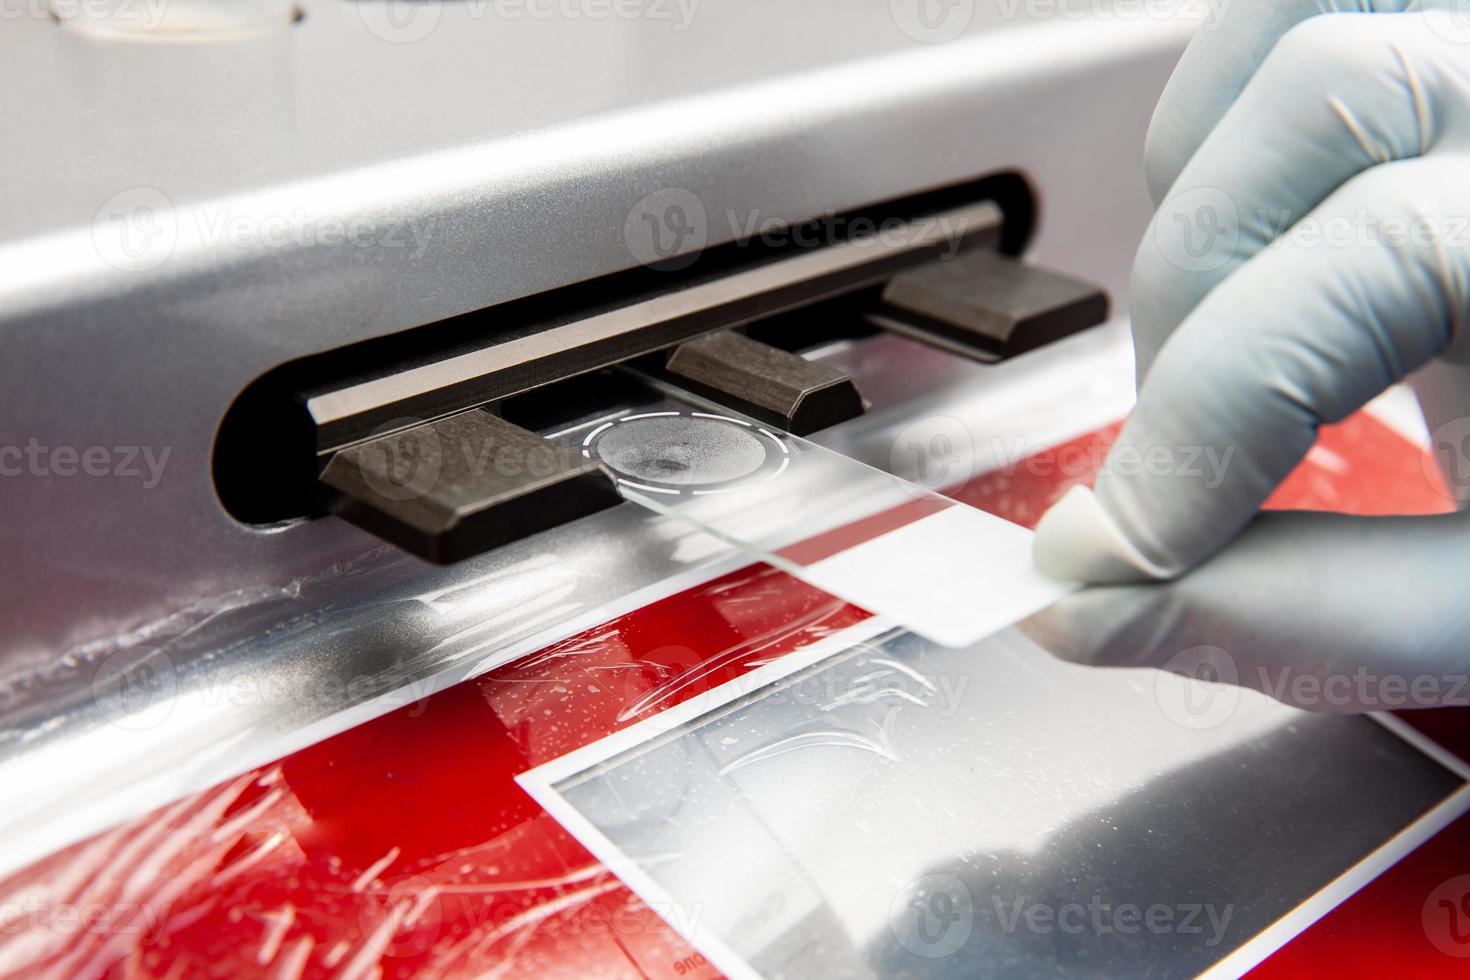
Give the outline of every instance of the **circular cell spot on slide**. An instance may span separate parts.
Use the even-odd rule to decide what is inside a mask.
[[[671,412],[631,415],[595,430],[588,438],[585,448],[590,456],[607,465],[621,481],[634,486],[678,493],[705,493],[736,488],[772,477],[783,469],[788,449],[775,434],[745,421],[702,413]]]

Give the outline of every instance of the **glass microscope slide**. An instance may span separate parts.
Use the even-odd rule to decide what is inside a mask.
[[[1044,577],[1032,563],[1028,530],[723,408],[699,406],[649,389],[647,400],[552,433],[612,470],[624,498],[690,524],[824,590],[892,620],[939,644],[964,647],[1054,602],[1074,586]]]

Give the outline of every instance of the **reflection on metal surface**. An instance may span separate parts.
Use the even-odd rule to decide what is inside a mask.
[[[963,652],[942,649],[901,631],[834,651],[823,661],[753,691],[747,687],[691,706],[683,725],[649,722],[527,775],[522,781],[589,845],[655,906],[701,909],[695,941],[728,976],[841,978],[1098,975],[1187,976],[1210,967],[1465,786],[1465,780],[1370,718],[1306,715],[1256,694],[1232,694],[1231,710],[1206,728],[1182,725],[1148,675],[1090,670],[1058,662],[1012,630]],[[657,790],[676,765],[685,789],[671,800]]]
[[[20,789],[0,815],[0,873],[59,846],[418,698],[733,566],[728,549],[706,537],[626,503],[586,521],[560,528],[448,569],[431,568],[409,557],[386,557],[218,614],[183,631],[152,631],[144,644],[107,649],[15,697],[0,734],[0,784]],[[132,688],[144,701],[122,716],[108,680],[136,681],[138,657],[147,651],[167,658],[169,687]],[[104,671],[121,658],[128,670]]]

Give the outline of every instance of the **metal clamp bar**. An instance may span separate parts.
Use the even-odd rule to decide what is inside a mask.
[[[1003,215],[994,203],[984,202],[907,221],[903,227],[820,247],[564,323],[526,331],[519,336],[435,361],[306,396],[305,407],[316,428],[319,455],[392,430],[383,426],[394,419],[431,420],[577,374],[605,367],[714,331],[875,284],[934,256],[942,247],[959,248],[998,235]]]

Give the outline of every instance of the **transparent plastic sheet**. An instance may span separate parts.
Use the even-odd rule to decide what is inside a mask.
[[[45,673],[30,672],[0,687],[0,785],[19,788],[0,809],[0,874],[157,805],[201,789],[588,628],[748,562],[745,556],[703,532],[628,504],[447,568],[428,566],[384,546],[282,587],[224,596],[58,658]]]
[[[471,680],[427,696],[79,844],[12,875],[0,874],[0,906],[20,913],[0,935],[0,972],[58,978],[101,975],[107,962],[123,963],[131,980],[173,980],[207,962],[218,976],[422,976],[450,980],[474,977],[637,976],[716,980],[714,969],[516,787],[512,776],[693,697],[869,618],[862,611],[767,566],[743,566],[644,604]],[[78,906],[98,910],[98,927],[58,934],[45,928],[53,911]],[[664,521],[629,503],[626,510],[650,523]]]
[[[650,389],[645,400],[556,431],[555,436],[610,467],[625,498],[703,530],[813,585],[903,625],[937,643],[962,648],[1051,604],[1075,586],[1046,578],[1033,567],[1031,531],[777,429],[684,395],[667,395]]]
[[[213,659],[218,682],[248,681],[242,693],[288,686],[290,699],[268,703],[210,694],[208,715],[174,710],[126,760],[100,751],[135,735],[114,724],[34,769],[84,787],[66,798],[95,804],[111,782],[145,771],[204,778],[180,763],[215,744],[231,744],[202,794],[131,821],[7,879],[0,898],[107,908],[97,927],[47,935],[7,931],[0,959],[16,965],[54,960],[50,976],[92,975],[103,961],[159,980],[208,962],[217,974],[372,972],[376,955],[385,975],[538,977],[642,974],[705,980],[713,971],[664,924],[695,931],[731,915],[731,907],[635,898],[512,781],[522,767],[545,767],[640,721],[632,740],[580,756],[557,784],[631,750],[657,747],[762,696],[762,691],[807,670],[886,633],[859,610],[739,554],[721,577],[683,563],[724,552],[711,536],[631,504],[451,571],[373,557],[281,597],[300,625],[255,630],[279,656],[242,646]],[[960,824],[982,820],[1002,839],[1027,843],[1024,887],[982,889],[962,873],[975,921],[961,950],[911,973],[975,975],[976,943],[1031,964],[1042,949],[1046,974],[1090,972],[1066,945],[1084,915],[1084,951],[1119,950],[1128,935],[1095,936],[1089,903],[1132,875],[1174,868],[1179,877],[1132,893],[1169,906],[1175,927],[1202,944],[1215,934],[1203,910],[1184,924],[1205,880],[1218,915],[1240,895],[1229,929],[1262,898],[1299,892],[1301,871],[1341,865],[1378,844],[1390,864],[1420,841],[1428,816],[1394,839],[1400,801],[1429,801],[1443,776],[1372,719],[1308,716],[1261,732],[1255,695],[1233,703],[1229,688],[1193,692],[1174,676],[1066,667],[1009,631],[937,664],[892,655],[849,678],[857,689],[812,727],[722,731],[715,747],[747,754],[731,780],[802,762],[785,786],[784,804],[830,822],[828,849],[843,853],[856,884],[881,898],[869,850],[914,846],[908,837],[955,845]],[[737,809],[728,835],[694,832],[715,798],[685,770],[618,768],[610,780],[637,814],[666,816],[663,854],[627,844],[638,863],[617,867],[645,895],[658,895],[639,866],[686,862],[684,877],[708,882],[741,854],[758,852]],[[465,677],[561,632],[562,604],[594,627],[454,687],[410,684],[397,711],[337,714],[303,732],[292,756],[215,786],[244,756],[275,759],[309,703],[324,710],[317,682],[330,680],[345,700],[360,678],[434,667]],[[1413,874],[1467,839],[1464,819],[1372,884],[1379,899],[1349,903],[1287,949],[1341,949],[1342,914],[1381,915],[1357,940],[1418,943],[1429,974],[1444,955],[1424,941],[1418,906],[1389,912]],[[1288,506],[1392,493],[1391,473],[1419,465],[1417,450],[1357,437],[1325,444],[1354,467],[1311,470]],[[973,479],[955,494],[1027,523],[1061,492],[1064,470],[1021,466]],[[896,927],[926,933],[941,951],[961,893],[945,879],[898,902]],[[838,445],[881,465],[920,413],[877,409]],[[927,710],[978,730],[973,743],[944,742],[940,763],[909,740]],[[962,410],[982,451],[998,423],[1021,425],[1020,391]],[[777,974],[842,975],[855,942],[829,930],[812,933],[834,965],[789,957]],[[1102,408],[1081,388],[1050,374],[1031,399],[1081,398],[1067,421]],[[743,864],[715,892],[719,901],[767,901],[763,886]],[[831,901],[834,858],[811,875],[789,864],[804,894]],[[894,373],[932,383],[895,338],[879,338]],[[898,706],[886,743],[855,709],[863,703]],[[1112,975],[1144,973],[1160,939],[1131,934],[1140,956]],[[199,628],[166,648],[178,669],[191,661],[185,643],[216,649]],[[1272,926],[1302,929],[1325,907],[1306,903]],[[11,798],[29,804],[39,784],[12,771]],[[861,942],[879,939],[909,952],[888,925]],[[909,665],[938,690],[931,691],[891,665]],[[566,819],[585,841],[593,833],[573,810]],[[653,583],[671,574],[687,582],[674,593]],[[909,820],[895,845],[887,813]],[[843,797],[827,805],[828,765]],[[825,696],[832,683],[819,679],[804,700]],[[1322,793],[1324,805],[1301,810],[1300,799]],[[875,773],[843,765],[861,753]],[[1097,375],[1094,366],[1069,361],[1068,371]],[[898,795],[875,811],[874,793]],[[895,784],[893,768],[915,770]]]
[[[386,546],[322,528],[293,529],[312,551],[309,574],[216,595],[202,590],[186,604],[139,610],[140,618],[70,648],[11,651],[0,672],[0,783],[20,789],[0,814],[0,871],[215,783],[585,628],[746,564],[748,555],[689,524],[629,503],[449,568],[429,567]],[[1128,402],[1126,329],[1121,325],[1081,335],[1012,363],[980,367],[895,336],[880,336],[834,356],[865,359],[861,365],[846,365],[878,402],[868,415],[823,433],[846,453],[882,463],[913,422],[914,379],[923,378],[924,414],[941,413],[970,438],[1052,431],[1048,419],[1088,429],[1115,419]],[[812,530],[830,526],[829,514],[809,514]],[[947,470],[954,475],[972,470],[968,455]]]
[[[1091,671],[1056,661],[1014,629],[957,651],[871,621],[791,656],[782,677],[753,676],[519,777],[522,786],[728,976],[849,978],[1096,975],[1185,976],[1204,971],[1347,873],[1360,885],[1378,871],[1357,864],[1416,821],[1398,844],[1431,834],[1435,807],[1464,810],[1464,779],[1370,719],[1306,715],[1256,694],[1174,678]]]

